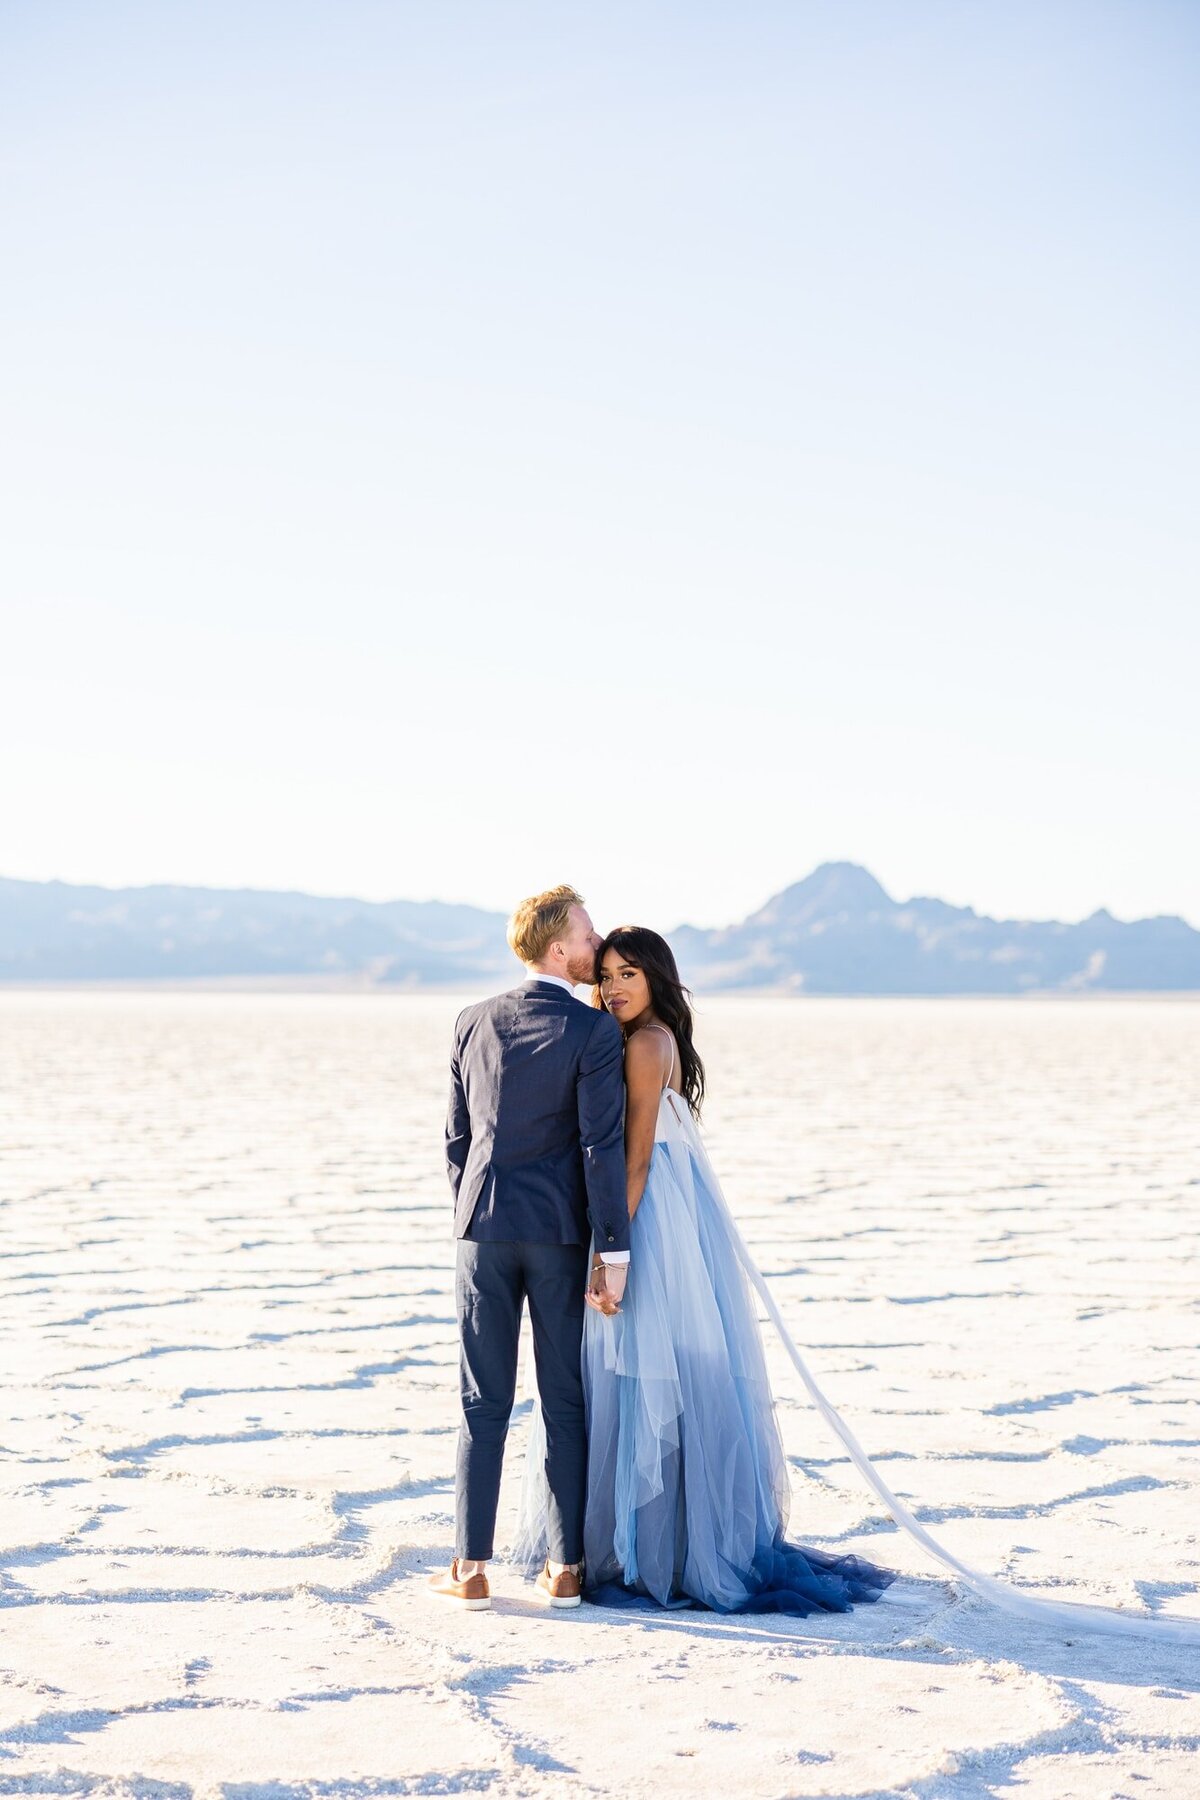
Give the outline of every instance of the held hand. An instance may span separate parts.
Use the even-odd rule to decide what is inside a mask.
[[[629,1267],[628,1263],[609,1263],[603,1265],[606,1289],[616,1307],[620,1306],[625,1290]]]
[[[619,1298],[624,1289],[626,1272],[624,1266],[607,1266],[597,1259],[593,1264],[588,1288],[585,1294],[586,1305],[606,1316],[611,1316],[619,1311]],[[615,1273],[620,1277],[619,1287],[614,1294],[612,1278]]]

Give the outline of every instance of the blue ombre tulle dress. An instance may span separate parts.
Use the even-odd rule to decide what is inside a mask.
[[[583,1365],[589,1441],[584,1580],[589,1599],[619,1604],[702,1605],[724,1612],[844,1610],[877,1597],[894,1577],[856,1556],[801,1547],[786,1540],[790,1487],[741,1240],[683,1098],[666,1088],[660,1100],[655,1142],[644,1194],[632,1223],[630,1275],[620,1314],[607,1318],[588,1308],[584,1319]],[[540,1407],[534,1407],[514,1559],[535,1572],[545,1557],[545,1438]]]
[[[690,1114],[680,1095],[667,1088],[661,1095],[654,1148],[645,1191],[632,1224],[632,1265],[621,1313],[609,1319],[587,1309],[582,1354],[589,1427],[589,1470],[585,1536],[585,1589],[592,1600],[628,1605],[706,1606],[722,1611],[839,1611],[877,1598],[895,1577],[861,1558],[801,1547],[785,1539],[790,1490],[752,1294],[761,1302],[818,1412],[866,1484],[909,1538],[959,1581],[996,1607],[1053,1629],[1200,1647],[1200,1619],[1042,1597],[975,1568],[937,1540],[890,1487],[817,1383],[735,1226]],[[540,1408],[535,1406],[514,1558],[535,1574],[546,1555],[545,1433]]]

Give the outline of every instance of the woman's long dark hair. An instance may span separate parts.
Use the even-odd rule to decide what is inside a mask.
[[[597,952],[593,1006],[605,1010],[600,985],[602,962],[607,951],[613,948],[624,961],[638,968],[646,975],[654,1014],[674,1035],[680,1056],[682,1092],[693,1115],[699,1117],[705,1090],[704,1067],[693,1045],[693,1017],[690,991],[682,983],[673,953],[667,941],[648,927],[622,926],[609,933]]]

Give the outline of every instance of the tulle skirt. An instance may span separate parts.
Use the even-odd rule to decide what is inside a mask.
[[[1013,1614],[1072,1634],[1082,1630],[1167,1644],[1200,1645],[1200,1620],[1040,1597],[975,1568],[938,1541],[888,1485],[851,1429],[825,1396],[789,1331],[774,1296],[741,1239],[693,1120],[678,1096],[668,1091],[661,1098],[655,1148],[644,1195],[632,1225],[632,1265],[622,1313],[611,1320],[587,1310],[582,1355],[590,1450],[585,1539],[585,1585],[592,1600],[632,1606],[706,1606],[722,1611],[840,1611],[878,1597],[895,1576],[859,1558],[799,1546],[786,1538],[790,1485],[766,1373],[753,1296],[760,1300],[820,1417],[898,1526],[935,1561],[986,1600]],[[545,1434],[539,1408],[535,1408],[514,1557],[535,1574],[546,1554]]]
[[[856,1556],[803,1547],[786,1539],[790,1487],[751,1290],[742,1266],[736,1229],[689,1120],[676,1114],[655,1146],[645,1191],[633,1221],[630,1274],[622,1311],[608,1319],[589,1309],[584,1317],[583,1370],[589,1441],[584,1580],[590,1598],[601,1603],[707,1607],[724,1612],[844,1610],[877,1598],[894,1576]],[[545,1556],[545,1439],[539,1408],[535,1406],[514,1558],[533,1571]],[[675,1105],[665,1096],[664,1115]]]

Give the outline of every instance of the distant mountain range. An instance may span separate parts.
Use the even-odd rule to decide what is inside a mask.
[[[505,941],[505,916],[469,906],[399,900],[379,903],[285,892],[158,885],[121,889],[0,879],[0,980],[94,980],[307,977],[409,986],[470,984],[486,976],[519,973]]]
[[[1080,923],[995,920],[930,897],[896,902],[867,870],[849,862],[828,863],[776,896],[742,923],[723,930],[701,931],[685,926],[671,935],[677,958],[697,983],[709,988],[737,987],[810,994],[1017,994],[1026,992],[1200,990],[1200,933],[1179,917],[1165,916],[1125,923],[1101,909]]]
[[[504,940],[504,915],[468,906],[398,900],[380,903],[286,892],[159,886],[119,889],[0,879],[0,982],[212,979],[405,988],[501,984],[519,973]],[[1200,990],[1200,932],[1173,915],[1122,923],[1102,909],[1078,924],[994,920],[929,897],[896,902],[864,867],[840,862],[824,864],[739,924],[711,931],[685,925],[668,932],[685,978],[701,990],[739,989],[792,994],[1012,994],[1043,992]]]

